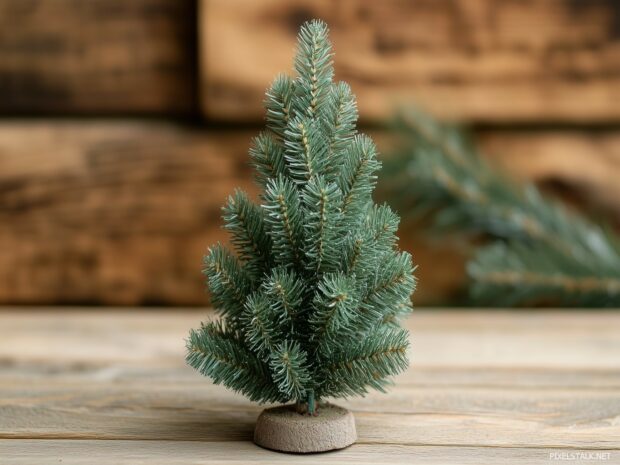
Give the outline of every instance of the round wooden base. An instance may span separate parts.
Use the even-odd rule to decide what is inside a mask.
[[[287,405],[264,410],[260,415],[257,421],[254,434],[254,441],[257,445],[270,449],[283,452],[300,453],[315,453],[344,448],[354,443],[357,437],[354,417],[352,413],[344,408],[329,404],[322,404],[317,410],[317,416],[312,416],[298,413],[294,405]]]

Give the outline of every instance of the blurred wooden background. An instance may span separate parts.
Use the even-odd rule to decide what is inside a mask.
[[[262,94],[276,73],[290,70],[297,29],[304,20],[318,16],[330,23],[336,54],[337,78],[349,81],[358,97],[363,125],[374,134],[396,104],[412,101],[438,116],[470,124],[487,154],[521,179],[530,179],[596,215],[620,222],[620,0],[305,0],[301,1],[267,0],[0,0],[0,303],[201,305],[207,302],[200,272],[202,255],[209,244],[226,238],[220,227],[219,207],[236,184],[254,192],[246,154],[251,137],[262,127]],[[416,304],[443,303],[456,293],[463,281],[462,251],[428,243],[410,226],[401,231],[402,244],[420,265]]]

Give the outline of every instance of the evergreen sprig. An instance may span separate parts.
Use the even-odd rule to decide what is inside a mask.
[[[398,132],[404,139],[403,148],[385,163],[391,181],[385,187],[388,197],[397,203],[401,211],[415,216],[430,215],[439,231],[454,231],[486,235],[493,243],[478,248],[466,267],[471,280],[470,292],[473,304],[505,306],[523,305],[620,306],[620,239],[608,230],[546,198],[531,184],[519,185],[486,162],[460,129],[439,124],[417,109],[402,111],[398,123]]]
[[[301,28],[295,64],[296,77],[278,76],[266,94],[267,130],[255,139],[249,153],[262,190],[260,205],[254,204],[243,191],[235,191],[222,210],[225,227],[230,233],[236,256],[218,244],[210,249],[204,263],[213,303],[221,317],[219,322],[209,323],[190,333],[187,345],[187,363],[214,380],[259,402],[296,401],[307,405],[308,413],[314,413],[316,401],[327,396],[363,395],[370,389],[384,390],[391,376],[407,368],[408,333],[399,327],[399,318],[411,310],[410,296],[415,286],[411,256],[397,250],[398,217],[386,205],[376,206],[371,199],[380,165],[372,139],[356,133],[357,106],[349,85],[333,82],[332,50],[325,23],[313,20]]]

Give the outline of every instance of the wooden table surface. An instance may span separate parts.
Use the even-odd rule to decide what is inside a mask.
[[[375,394],[339,402],[355,412],[359,438],[356,444],[345,450],[313,456],[279,454],[259,448],[251,442],[253,425],[261,407],[208,382],[184,364],[184,339],[190,327],[195,327],[210,312],[181,309],[47,309],[5,308],[0,310],[0,464],[110,464],[141,463],[155,464],[330,463],[380,464],[387,463],[513,464],[548,463],[555,461],[620,463],[620,312],[578,311],[477,311],[417,310],[407,323],[412,333],[412,367],[397,380],[389,395]]]

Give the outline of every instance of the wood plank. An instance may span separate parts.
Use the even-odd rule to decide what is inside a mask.
[[[148,304],[159,303],[197,304],[206,303],[201,267],[202,257],[208,245],[225,238],[220,219],[220,208],[235,185],[252,190],[251,174],[246,158],[228,156],[227,143],[229,136],[174,124],[154,122],[96,120],[83,122],[5,122],[0,127],[0,244],[11,244],[0,259],[0,302]],[[250,135],[236,146],[249,147]]]
[[[8,120],[0,124],[0,243],[9,245],[0,257],[0,303],[99,303],[119,305],[146,304],[199,305],[207,303],[201,271],[202,256],[210,244],[228,239],[221,227],[220,207],[236,186],[256,194],[247,152],[251,139],[258,131],[207,131],[198,127],[172,123],[98,119],[89,121]],[[463,271],[455,266],[455,254],[446,249],[439,251],[416,247],[417,263],[433,263],[421,273],[426,284],[417,295],[418,303],[430,302],[458,287]]]
[[[417,364],[414,360],[412,369],[400,375],[397,379],[397,388],[403,392],[435,388],[439,390],[452,387],[478,389],[523,391],[518,395],[526,395],[530,391],[538,391],[558,389],[564,391],[572,390],[590,392],[594,395],[603,394],[619,389],[619,372],[615,369],[576,369],[509,367],[501,368],[491,367],[485,368],[465,366],[449,367],[431,367]],[[2,361],[3,377],[0,383],[3,389],[11,390],[45,376],[49,389],[55,389],[64,386],[72,389],[78,386],[92,387],[94,383],[109,383],[111,387],[131,390],[144,384],[145,380],[152,380],[156,386],[161,386],[167,389],[177,389],[179,385],[197,388],[204,387],[205,379],[201,377],[182,364],[183,354],[180,354],[174,364],[162,362],[161,366],[144,367],[118,362],[113,364],[87,363],[59,364],[52,362],[46,364],[34,362],[9,365],[7,360]],[[217,389],[210,394],[217,397]]]
[[[237,186],[256,194],[246,153],[255,130],[207,130],[189,125],[154,121],[92,119],[87,121],[5,120],[0,125],[0,242],[7,245],[0,257],[0,302],[25,304],[48,303],[70,303],[206,305],[207,299],[200,270],[202,256],[209,244],[228,239],[221,228],[220,208],[228,194]],[[615,180],[620,172],[620,134],[616,131],[520,131],[496,130],[477,134],[483,149],[509,171],[522,179],[538,181],[539,185],[557,187],[589,212],[601,212],[620,223],[620,187]],[[402,248],[411,251],[418,266],[420,284],[413,298],[416,305],[435,304],[457,299],[465,281],[464,265],[466,250],[427,240],[418,224],[405,224],[399,233]],[[384,134],[374,132],[380,149],[387,151],[390,143]]]
[[[414,361],[414,368],[398,378],[398,385],[412,387],[444,387],[448,386],[502,389],[506,388],[523,390],[557,388],[565,389],[612,390],[620,389],[620,372],[612,369],[600,368],[563,368],[521,367],[435,366],[421,365]],[[118,362],[111,367],[109,363],[101,362],[74,361],[62,362],[41,360],[22,362],[12,360],[8,357],[0,360],[3,375],[0,383],[3,387],[12,388],[45,376],[47,385],[56,386],[60,383],[86,383],[95,380],[106,381],[131,387],[141,384],[147,379],[157,385],[166,386],[180,383],[194,386],[198,389],[204,387],[204,379],[195,376],[194,372],[179,364],[183,354],[179,354],[177,358],[161,362],[158,367],[152,367]],[[417,348],[415,354],[417,359]]]
[[[182,465],[215,465],[257,463],[289,464],[294,463],[316,463],[318,456],[282,454],[269,451],[248,442],[208,442],[147,441],[37,440],[0,440],[0,452],[6,465],[29,465],[34,462],[41,465],[57,465],[60,461],[65,465],[81,465],[85,463],[96,463],[102,465],[115,465],[134,464],[138,461],[151,464]],[[581,451],[571,450],[567,451],[530,448],[451,447],[421,446],[375,445],[355,444],[349,448],[320,455],[320,464],[333,465],[345,463],[382,465],[387,464],[427,464],[478,465],[482,464],[511,465],[516,463],[539,464],[549,464],[551,454],[573,454],[571,463],[581,464],[590,463],[594,460],[614,460],[619,456],[616,450]]]
[[[620,429],[614,420],[620,413],[620,395],[618,390],[562,389],[528,389],[460,387],[436,387],[414,388],[397,384],[387,395],[374,393],[364,398],[337,402],[354,411],[360,442],[365,444],[440,445],[514,447],[565,447],[620,448]],[[103,381],[72,383],[48,383],[45,377],[30,385],[5,386],[0,382],[0,438],[39,438],[166,440],[195,441],[245,441],[251,439],[254,424],[261,408],[220,387],[211,386],[208,382],[156,385],[150,379],[129,386]]]
[[[418,309],[406,320],[406,327],[412,332],[413,366],[441,369],[466,368],[482,375],[484,369],[503,369],[564,370],[583,371],[587,376],[596,370],[617,371],[620,367],[620,313],[591,310],[565,313],[542,310],[524,312],[500,310],[476,311]],[[167,311],[163,309],[137,310],[126,308],[100,310],[76,307],[70,311],[52,310],[48,308],[0,307],[0,333],[0,359],[9,365],[73,366],[80,370],[116,364],[144,367],[155,366],[183,366],[184,340],[189,329],[198,326],[200,321],[213,316],[212,311],[179,309]],[[514,378],[515,385],[522,384]]]
[[[185,114],[193,111],[195,104],[195,0],[141,0],[129,2],[121,0],[36,0],[0,0],[0,114],[52,114]]]
[[[344,0],[335,5],[330,0],[271,0],[259,2],[248,0],[201,0],[200,22],[201,26],[200,52],[202,107],[208,119],[229,121],[263,121],[261,105],[264,92],[276,73],[290,71],[298,26],[306,19],[321,18],[330,23],[336,54],[336,77],[350,83],[358,98],[360,113],[365,121],[376,121],[388,116],[396,103],[413,102],[442,117],[478,122],[551,121],[578,122],[616,122],[620,120],[620,44],[617,28],[619,13],[616,3],[607,1],[577,2],[570,0],[485,0],[473,2],[468,0],[372,1]]]
[[[417,311],[405,322],[413,341],[412,365],[387,396],[378,393],[341,402],[356,413],[360,444],[440,445],[461,446],[620,449],[620,339],[620,312],[471,312],[445,311]],[[54,438],[207,441],[245,441],[251,437],[252,425],[261,408],[219,386],[214,386],[183,364],[183,336],[210,313],[182,310],[166,312],[90,310],[78,309],[67,312],[7,308],[0,315],[0,359],[3,368],[0,380],[0,438]],[[461,374],[451,380],[450,373]]]

